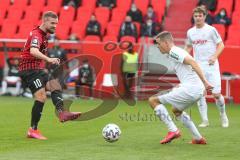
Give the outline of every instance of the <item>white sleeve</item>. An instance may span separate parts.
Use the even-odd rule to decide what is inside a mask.
[[[217,28],[213,28],[212,33],[212,37],[213,41],[217,44],[221,42],[222,42],[222,38],[221,37],[216,29]]]
[[[172,49],[169,54],[170,58],[173,59],[178,62],[183,63],[183,62],[185,58],[188,54],[185,50],[181,49]]]
[[[192,39],[191,41],[189,30],[187,33],[186,45],[188,45],[192,46]]]

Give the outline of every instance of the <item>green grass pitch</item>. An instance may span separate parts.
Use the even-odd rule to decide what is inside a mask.
[[[26,138],[26,132],[29,126],[30,116],[33,100],[31,99],[8,97],[0,97],[0,160],[44,160],[66,160],[70,159],[77,160],[167,160],[221,160],[225,159],[230,160],[237,160],[240,156],[240,151],[239,147],[240,141],[240,106],[227,104],[228,113],[230,124],[230,128],[222,128],[220,125],[219,114],[214,104],[209,104],[209,111],[210,127],[206,128],[201,128],[200,131],[206,138],[208,142],[206,146],[200,145],[192,145],[187,143],[192,139],[189,133],[180,122],[175,122],[182,132],[182,137],[169,144],[163,145],[159,144],[159,140],[165,136],[167,132],[166,127],[158,120],[153,118],[149,118],[153,113],[146,101],[138,102],[136,106],[128,106],[125,102],[120,101],[118,106],[113,111],[98,118],[87,121],[68,122],[63,124],[59,123],[57,118],[54,113],[54,107],[49,99],[45,105],[42,118],[40,122],[39,127],[48,140],[44,141]],[[104,141],[101,134],[102,128],[108,123],[115,123],[121,127],[122,134],[119,140],[115,143],[109,143]],[[72,111],[87,111],[92,109],[102,102],[99,100],[78,100],[73,103]],[[191,115],[196,125],[201,121],[199,115],[196,105],[191,108]],[[169,110],[171,106],[167,106]]]

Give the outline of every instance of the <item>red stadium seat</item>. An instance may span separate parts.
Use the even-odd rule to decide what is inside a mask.
[[[216,28],[221,37],[223,41],[225,40],[225,36],[226,30],[224,25],[220,24],[213,24],[212,26]]]
[[[0,26],[2,22],[4,18],[5,18],[7,13],[7,9],[9,8],[10,4],[10,0],[0,0]]]
[[[13,38],[16,33],[18,24],[15,20],[7,19],[3,21],[2,27],[0,35],[0,38]]]
[[[136,43],[136,41],[135,37],[129,36],[123,36],[123,38],[122,36],[120,40],[121,42],[124,41],[128,41],[134,43]]]
[[[43,13],[47,11],[52,11],[58,14],[58,13],[61,8],[61,7],[53,5],[46,5],[48,6],[44,6],[42,9],[42,11]]]
[[[72,26],[71,34],[72,32],[72,34],[76,34],[79,39],[83,39],[84,35],[85,37],[86,27],[87,21],[84,22],[84,23],[80,21],[75,21]]]
[[[22,18],[23,14],[23,9],[21,8],[16,8],[12,6],[10,8],[9,6],[8,12],[7,19],[11,19],[17,21],[18,21]]]
[[[106,27],[109,20],[110,14],[110,12],[108,8],[104,7],[99,7],[95,9],[95,12],[96,18],[101,25],[101,32],[103,33]]]
[[[161,23],[162,17],[164,14],[166,6],[166,0],[151,0],[151,3],[154,9],[154,11],[156,11],[158,15],[159,20]]]
[[[14,7],[25,9],[27,6],[29,1],[27,0],[15,0],[13,1],[14,3],[12,5],[12,7],[16,8]]]
[[[217,13],[221,10],[219,9],[225,8],[227,12],[227,14],[231,16],[233,7],[233,0],[218,0],[217,3],[218,1],[217,6],[217,8],[215,12],[216,13]]]
[[[41,24],[41,20],[38,20],[34,19],[36,20],[30,19],[24,19],[19,22],[20,24],[20,26],[25,24],[29,24],[31,26],[39,26]]]
[[[40,18],[40,9],[35,9],[31,7],[33,6],[29,7],[25,10],[25,14],[24,19],[35,21],[38,21]]]
[[[27,19],[24,19],[20,21],[19,26],[21,29],[21,26],[33,26],[31,27],[38,26],[40,23],[41,25],[41,20],[37,20],[35,21]]]
[[[141,24],[138,22],[133,22],[135,25],[137,29],[137,34],[140,35],[140,30]]]
[[[32,6],[34,8],[43,8],[45,6],[46,2],[45,0],[30,0],[30,6]]]
[[[124,4],[123,1],[119,0],[117,0],[117,6],[115,6],[119,9],[127,11],[129,10],[132,2],[132,0],[124,0]]]
[[[236,46],[240,46],[240,39],[238,38],[234,39],[229,39],[225,41],[225,45],[231,45]]]
[[[6,16],[7,12],[8,7],[9,9],[10,4],[10,0],[0,0],[0,25],[1,25],[3,21]]]
[[[240,29],[240,25],[233,25],[229,26],[227,39],[226,43],[227,41],[229,45],[229,42],[233,43],[234,42],[238,42],[239,41]]]
[[[61,23],[68,23],[68,24],[73,22],[75,14],[75,8],[70,6],[68,7],[65,6],[61,8],[60,13],[59,21],[61,21]]]
[[[240,12],[240,1],[239,0],[235,0],[235,3],[234,12]]]
[[[232,32],[237,31],[235,32],[240,31],[240,25],[230,25],[228,31],[234,31]]]
[[[92,14],[92,10],[86,7],[79,7],[77,11],[77,20],[81,21],[82,20],[88,19],[89,20]]]
[[[6,15],[7,8],[4,8],[0,9],[0,19],[4,19]]]
[[[134,0],[135,5],[136,3],[137,8],[141,10],[143,14],[144,15],[145,15],[147,10],[147,6],[149,5],[149,0]]]
[[[0,8],[0,9],[4,8],[8,8],[10,5],[10,0],[0,0],[0,5],[1,3]]]
[[[82,0],[82,7],[86,7],[93,11],[96,6],[96,0]]]
[[[33,24],[25,23],[26,24],[21,24],[19,27],[19,29],[18,33],[14,36],[14,38],[23,39],[27,38],[30,32],[34,27],[34,25]]]
[[[47,0],[47,6],[55,6],[59,8],[62,6],[62,1],[64,0]]]
[[[89,35],[85,37],[84,40],[85,41],[91,41],[100,42],[101,41],[99,36],[91,35]]]
[[[238,24],[240,24],[240,9],[238,12],[234,12],[232,16],[232,23],[233,25]]]
[[[67,40],[69,36],[70,26],[69,24],[61,24],[57,26],[56,33],[56,37],[62,40]]]
[[[125,11],[121,9],[115,8],[114,10],[113,8],[112,14],[111,21],[119,21],[121,24],[123,22],[126,16],[126,11]]]
[[[107,36],[109,35],[105,36],[103,39],[103,42],[109,42],[109,41],[113,42],[117,42],[118,41],[116,36]]]
[[[116,36],[116,38],[119,34],[119,32],[121,24],[120,23],[116,23],[110,22],[107,27],[107,35],[112,36]]]

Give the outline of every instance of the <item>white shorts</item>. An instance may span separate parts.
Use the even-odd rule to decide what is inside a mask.
[[[181,86],[177,88],[174,88],[173,90],[166,94],[158,96],[159,99],[161,103],[166,104],[170,104],[175,108],[181,111],[185,110],[197,101],[203,96],[203,93],[204,89],[197,86],[185,87]],[[193,90],[195,91],[194,94],[190,94],[193,93]]]
[[[213,85],[214,89],[213,87],[212,93],[218,94],[216,93],[221,93],[221,77],[219,68],[219,64],[217,60],[214,65],[202,64],[200,64],[201,67],[203,71],[205,76],[209,83]]]

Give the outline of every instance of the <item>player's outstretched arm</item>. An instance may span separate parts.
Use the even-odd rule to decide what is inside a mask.
[[[33,46],[30,50],[30,54],[35,57],[39,59],[41,59],[49,63],[55,64],[59,64],[60,62],[61,61],[57,58],[50,58],[40,52],[38,48],[33,48]]]
[[[206,79],[200,67],[196,61],[189,55],[187,55],[184,59],[183,63],[189,65],[191,65],[194,70],[197,74],[203,83],[206,89],[207,90],[211,91],[213,88],[213,87]]]

